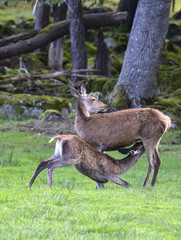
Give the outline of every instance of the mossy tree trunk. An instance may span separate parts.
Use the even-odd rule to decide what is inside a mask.
[[[55,41],[51,42],[50,46],[49,47],[48,60],[48,64],[50,68],[53,68],[57,70],[62,70],[63,60],[63,51],[64,41],[64,37],[60,38]],[[68,4],[64,3],[59,6],[56,4],[57,5],[53,5],[53,22],[55,23],[66,19],[67,11],[67,5]]]
[[[128,106],[135,107],[140,107],[142,103],[148,102],[153,100],[155,96],[156,88],[156,84],[157,78],[160,62],[160,58],[168,28],[169,14],[170,10],[171,0],[139,0],[133,24],[131,31],[127,48],[121,72],[117,83],[113,91],[110,96],[110,100],[117,108],[121,108],[122,103],[124,100],[124,98],[129,100]]]
[[[87,59],[85,43],[85,33],[83,17],[82,6],[81,0],[72,0],[68,2],[69,6],[70,26],[71,49],[72,55],[72,70],[85,69],[87,68]],[[70,80],[75,83],[76,82],[80,80],[76,77],[74,77]]]
[[[40,0],[38,4],[36,16],[34,27],[34,30],[39,30],[45,27],[49,24],[50,7],[50,5],[46,4],[46,1],[44,0]],[[48,49],[45,47],[43,47],[37,50],[35,51],[45,51]]]

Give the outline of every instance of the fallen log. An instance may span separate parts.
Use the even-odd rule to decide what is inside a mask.
[[[3,47],[0,47],[0,60],[14,56],[24,53],[33,51],[41,47],[45,46],[51,42],[56,40],[61,37],[62,37],[70,32],[69,31],[70,20],[65,20],[60,23],[52,25],[40,30],[36,36],[26,41],[20,42],[16,44]],[[121,21],[126,19],[127,17],[127,12],[120,12],[112,13],[114,12],[110,12],[108,13],[88,14],[84,15],[84,22],[85,28],[86,30],[91,29],[97,29],[101,27],[113,26],[114,25],[120,24]],[[46,30],[49,29],[48,33]]]
[[[98,73],[101,71],[94,69],[79,69],[81,70],[76,70],[58,71],[53,73],[43,74],[31,74],[33,75],[28,74],[11,77],[4,80],[1,80],[0,83],[1,84],[5,85],[4,84],[11,82],[11,83],[19,81],[33,80],[40,79],[46,79],[59,77],[66,76],[70,77],[78,74],[79,77],[85,78],[89,78],[94,76],[98,77],[102,77],[99,75],[88,75],[82,74],[80,73],[94,72]],[[1,86],[0,84],[0,88]]]
[[[34,31],[23,33],[22,33],[10,36],[6,38],[2,39],[0,39],[0,47],[4,46],[10,43],[13,43],[24,40],[31,38],[37,35],[38,31],[39,30],[32,30]]]

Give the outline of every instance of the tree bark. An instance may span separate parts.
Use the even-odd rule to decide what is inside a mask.
[[[49,17],[50,9],[50,5],[46,4],[45,1],[46,0],[39,0],[39,1],[37,9],[36,17],[34,26],[34,30],[38,30],[43,28],[49,24]]]
[[[34,26],[34,30],[39,30],[45,27],[49,24],[50,5],[45,3],[45,0],[39,0],[37,10],[35,22]],[[48,49],[45,47],[40,48],[42,49],[40,49],[35,50],[39,52],[41,51],[45,51]]]
[[[140,107],[141,103],[145,103],[145,100],[148,103],[154,99],[155,95],[157,76],[159,68],[160,62],[160,58],[168,28],[169,14],[170,10],[171,0],[139,0],[138,5],[133,24],[129,39],[127,48],[121,72],[117,83],[110,97],[110,101],[118,107],[120,108],[121,104],[120,97],[125,96],[126,100],[128,96],[128,98],[132,107]]]
[[[34,50],[39,48],[45,46],[51,42],[69,33],[69,28],[70,22],[69,20],[65,20],[60,23],[56,24],[53,25],[48,32],[48,34],[45,29],[44,29],[40,30],[38,35],[37,35],[33,38],[26,41],[0,48],[0,60],[3,59],[14,56],[24,53],[34,51]],[[112,13],[108,13],[90,14],[84,15],[84,21],[85,29],[96,29],[102,27],[112,26],[120,24],[121,21],[126,19],[127,17],[127,12],[114,13],[110,12]],[[44,33],[44,30],[45,30],[46,33]]]
[[[111,77],[111,65],[109,56],[109,52],[106,43],[104,41],[104,36],[101,30],[100,29],[97,33],[97,48],[95,64],[95,69],[98,69],[102,75],[107,77]]]
[[[21,40],[21,41],[32,38],[33,37],[37,35],[38,31],[39,30],[35,30],[33,31],[24,33],[16,34],[17,35],[12,35],[4,39],[0,39],[0,47],[7,45],[7,44],[17,42]]]
[[[72,63],[72,69],[74,70],[87,68],[87,59],[85,43],[85,37],[84,22],[83,18],[82,5],[81,0],[70,0],[68,4],[69,4],[70,27],[70,37],[71,43]],[[74,77],[70,79],[73,82],[75,82],[79,79],[75,77]]]
[[[64,37],[61,37],[61,38],[54,41],[50,43],[48,55],[48,63],[49,67],[58,70],[62,70],[63,60],[63,51],[64,41]],[[61,21],[66,19],[67,11],[67,5],[68,4],[64,3],[59,6],[57,5],[53,5],[53,19],[54,23]]]

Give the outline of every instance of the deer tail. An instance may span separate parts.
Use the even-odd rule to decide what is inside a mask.
[[[60,140],[65,136],[63,135],[57,135],[53,137],[52,137],[49,142],[50,143],[54,141]]]

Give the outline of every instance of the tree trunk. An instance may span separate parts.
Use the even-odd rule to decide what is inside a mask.
[[[70,1],[69,2],[69,6],[70,26],[70,34],[71,42],[72,62],[72,68],[73,70],[82,69],[86,69],[87,67],[87,60],[85,42],[85,34],[83,17],[81,0],[72,0]],[[75,81],[76,83],[79,79],[75,77],[70,80],[75,83]]]
[[[129,39],[127,48],[121,72],[117,83],[110,97],[110,101],[118,108],[122,107],[120,99],[123,97],[128,98],[130,102],[130,106],[135,107],[140,107],[142,103],[148,102],[154,99],[155,95],[157,76],[159,70],[160,60],[160,56],[164,45],[164,41],[167,33],[171,0],[139,0],[138,5],[133,24]]]
[[[50,5],[46,4],[45,1],[46,0],[40,0],[38,4],[36,16],[34,27],[34,30],[39,30],[45,27],[49,24]],[[35,51],[39,52],[42,51],[46,51],[47,49],[47,47],[42,47],[42,48]]]
[[[129,29],[131,29],[135,14],[136,8],[137,8],[138,0],[120,0],[119,4],[118,5],[117,11],[127,11],[128,13],[128,25]]]
[[[50,68],[53,68],[57,70],[62,70],[63,60],[63,51],[64,41],[64,37],[61,38],[51,43],[49,47],[48,60],[48,64]],[[64,3],[59,6],[57,5],[53,5],[53,19],[54,23],[61,21],[66,19],[67,8],[67,4],[65,3]]]
[[[36,36],[26,41],[20,42],[16,44],[0,47],[0,60],[3,59],[18,55],[24,53],[34,51],[34,50],[39,48],[45,46],[51,42],[69,33],[70,20],[65,20],[60,23],[53,25],[50,26],[49,31],[42,29],[42,31],[40,30]],[[127,14],[126,12],[118,13],[114,13],[110,12],[108,13],[88,14],[84,15],[84,19],[85,29],[96,29],[102,27],[112,26],[120,24],[121,21],[126,19],[127,18]]]
[[[100,70],[100,74],[102,74],[104,76],[111,77],[111,65],[109,56],[109,52],[106,43],[104,41],[104,36],[101,30],[100,29],[97,33],[97,48],[95,64],[95,69]]]

